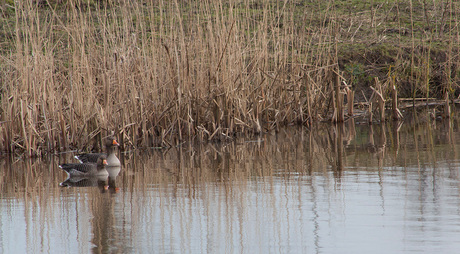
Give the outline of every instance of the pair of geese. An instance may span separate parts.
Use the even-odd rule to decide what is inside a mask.
[[[74,157],[82,163],[75,163],[63,164],[59,165],[60,168],[67,172],[70,177],[77,176],[81,177],[86,176],[96,176],[108,174],[107,169],[106,171],[105,166],[121,166],[119,159],[115,156],[115,147],[120,145],[114,137],[108,137],[105,144],[106,148],[106,153],[86,153],[78,154]]]

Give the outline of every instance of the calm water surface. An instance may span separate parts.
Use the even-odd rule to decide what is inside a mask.
[[[460,188],[459,171],[460,135],[457,121],[452,121],[396,125],[390,123],[368,127],[349,123],[337,128],[326,125],[314,130],[294,129],[219,145],[187,146],[162,151],[134,152],[119,154],[123,161],[123,167],[110,169],[110,179],[78,179],[65,183],[66,175],[56,166],[61,163],[74,161],[71,154],[46,160],[2,160],[0,170],[0,253],[311,253],[460,253]]]

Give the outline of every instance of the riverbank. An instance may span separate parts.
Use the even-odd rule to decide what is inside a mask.
[[[72,149],[85,150],[97,148],[104,136],[114,133],[126,147],[175,146],[188,139],[211,140],[226,140],[239,133],[258,133],[294,124],[310,125],[315,122],[331,119],[336,109],[333,89],[340,84],[339,93],[353,91],[354,102],[367,102],[372,94],[371,86],[381,85],[380,93],[387,102],[391,101],[390,87],[395,86],[401,98],[419,98],[456,99],[459,94],[458,56],[460,4],[455,2],[374,1],[368,4],[357,1],[242,1],[229,3],[222,1],[201,2],[99,1],[7,1],[1,5],[1,35],[0,53],[1,89],[0,150],[9,153],[26,153],[31,156]]]

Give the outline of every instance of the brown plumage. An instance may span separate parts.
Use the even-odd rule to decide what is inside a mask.
[[[77,164],[62,164],[58,166],[69,174],[69,176],[89,176],[108,175],[108,173],[105,167],[107,164],[106,156],[102,155],[97,159],[97,163],[89,162]]]
[[[116,157],[115,152],[115,147],[120,145],[114,137],[107,137],[105,145],[106,149],[106,153],[83,153],[75,155],[75,158],[79,160],[81,163],[85,163],[90,162],[96,163],[98,158],[103,155],[107,157],[107,160],[108,166],[120,166],[121,164],[118,158]]]

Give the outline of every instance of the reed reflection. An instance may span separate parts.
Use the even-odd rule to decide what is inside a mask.
[[[0,245],[0,253],[37,253],[52,249],[57,252],[64,252],[78,245],[83,250],[89,248],[85,242],[80,242],[76,245],[68,237],[74,234],[76,227],[81,221],[72,216],[75,210],[70,203],[72,199],[69,199],[67,193],[63,193],[58,185],[63,179],[63,173],[57,166],[62,159],[58,157],[51,156],[40,159],[20,160],[0,160],[0,233],[2,241]]]
[[[87,185],[97,188],[60,188],[57,183],[62,182],[64,175],[55,165],[67,158],[59,158],[46,162],[3,162],[0,179],[2,217],[0,226],[4,243],[12,240],[5,232],[18,228],[28,232],[27,238],[19,240],[29,252],[50,248],[64,250],[73,246],[96,253],[135,252],[211,252],[215,253],[242,252],[335,252],[349,243],[362,247],[363,253],[382,242],[374,239],[389,239],[394,243],[385,249],[389,254],[403,248],[418,251],[423,246],[419,239],[426,239],[426,233],[440,236],[430,240],[440,246],[445,240],[457,235],[458,228],[446,218],[459,219],[460,203],[455,202],[459,195],[458,150],[459,130],[456,120],[435,122],[428,121],[411,126],[394,122],[370,126],[356,124],[350,121],[342,125],[325,125],[310,129],[285,129],[249,139],[238,139],[231,143],[185,146],[163,150],[128,152],[121,156],[123,168],[107,168],[110,176]],[[8,246],[3,252],[10,252],[15,246]],[[362,245],[364,239],[373,246]],[[51,239],[50,235],[59,237]]]
[[[396,163],[390,167],[387,152],[387,125],[363,126],[346,125],[328,126],[311,132],[299,129],[268,134],[259,139],[243,140],[223,145],[214,145],[173,149],[166,152],[140,155],[146,160],[127,171],[133,171],[132,178],[125,182],[133,193],[142,192],[141,197],[150,196],[147,200],[132,195],[126,196],[130,208],[125,207],[133,217],[141,217],[149,222],[142,232],[154,232],[155,237],[149,244],[160,247],[160,251],[173,252],[182,250],[211,251],[224,251],[219,246],[232,246],[233,250],[251,249],[251,243],[272,241],[290,243],[297,242],[296,251],[308,246],[314,246],[318,252],[328,237],[325,233],[331,225],[324,222],[344,221],[354,216],[342,208],[349,206],[351,201],[342,198],[340,193],[352,191],[346,187],[362,181],[365,176],[372,180],[361,184],[372,186],[374,177],[379,185],[366,191],[376,193],[377,200],[361,200],[370,203],[377,202],[382,215],[394,205],[391,185],[393,173],[413,183],[417,180],[418,169],[412,172],[412,167],[418,167],[418,163],[407,163],[412,160],[401,157],[390,160]],[[408,185],[402,188],[406,193],[408,203],[417,204],[410,213],[419,216],[421,211],[431,209],[440,203],[431,203],[425,198],[437,194],[431,190]],[[425,150],[412,150],[412,145],[415,141],[404,138],[403,155],[409,158],[419,158],[424,163],[433,164],[425,154]],[[412,130],[400,127],[397,133],[411,133],[424,138],[417,141],[425,146],[431,141],[426,136],[426,127]],[[413,199],[415,193],[426,192],[422,206],[420,199]],[[436,183],[437,179],[433,174],[422,181]],[[259,246],[257,250],[270,251],[268,246]],[[444,155],[437,159],[451,160]],[[405,167],[407,171],[391,170]],[[146,239],[136,234],[135,238]],[[305,223],[296,223],[299,219]]]

